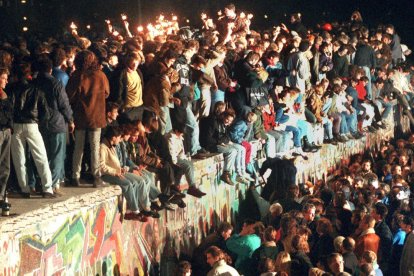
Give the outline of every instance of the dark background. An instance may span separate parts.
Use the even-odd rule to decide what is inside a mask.
[[[104,27],[104,18],[114,19],[119,21],[120,13],[125,12],[131,19],[131,27],[136,27],[139,22],[146,23],[160,13],[167,15],[171,13],[177,14],[182,22],[181,26],[186,25],[185,20],[189,19],[191,25],[200,25],[200,12],[205,12],[215,18],[217,11],[231,1],[185,0],[168,1],[164,0],[26,0],[26,4],[22,4],[20,0],[0,0],[0,32],[1,36],[21,33],[22,27],[27,26],[29,31],[49,35],[68,30],[69,22],[74,21],[79,25],[81,34],[87,24],[91,24],[94,30]],[[414,19],[413,12],[414,0],[316,0],[251,0],[240,1],[235,0],[236,10],[250,12],[255,15],[252,21],[252,29],[264,29],[288,20],[288,15],[294,12],[301,12],[305,26],[312,26],[321,21],[330,22],[334,20],[341,21],[349,19],[351,14],[355,10],[359,10],[366,24],[372,29],[381,23],[394,24],[402,39],[402,43],[408,44],[412,49],[414,44]],[[27,16],[28,20],[24,21],[22,16]],[[263,18],[266,13],[267,19]]]

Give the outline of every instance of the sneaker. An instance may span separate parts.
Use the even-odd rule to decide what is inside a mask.
[[[190,186],[188,190],[187,189],[187,194],[191,195],[195,197],[200,198],[206,195],[207,194],[203,192],[194,186]]]
[[[61,191],[61,189],[60,188],[53,188],[53,193],[59,197],[66,195]]]
[[[348,141],[348,140],[342,133],[340,136],[339,134],[336,138],[335,136],[336,141],[341,142],[339,143],[344,143]]]
[[[48,192],[44,192],[42,195],[44,199],[45,198],[53,199],[58,197],[56,194]]]
[[[349,134],[346,134],[346,137],[350,140],[356,139],[355,138],[351,133],[347,133]]]
[[[171,184],[170,189],[171,196],[176,196],[182,198],[186,197],[185,196],[185,194],[181,192],[181,191],[178,186],[174,185],[172,185]]]
[[[186,207],[186,203],[181,199],[179,199],[179,201],[175,204],[180,208],[185,208]]]
[[[220,176],[220,180],[224,182],[229,185],[233,186],[235,185],[231,178],[230,174],[228,173],[230,172],[225,172]]]
[[[124,215],[124,219],[127,220],[134,220],[142,222],[147,222],[148,220],[149,219],[142,214],[140,213],[134,213],[130,212],[132,213],[128,213]]]
[[[209,154],[211,153],[203,148],[200,148],[202,149],[198,150],[197,154]]]
[[[150,205],[151,210],[157,211],[161,211],[163,208],[163,207],[162,203],[159,203],[155,201],[153,202],[151,202],[151,207]]]
[[[158,212],[151,210],[142,210],[140,213],[146,217],[147,217],[158,218],[156,219],[160,218],[160,214]]]

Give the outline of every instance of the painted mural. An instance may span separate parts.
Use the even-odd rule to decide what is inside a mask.
[[[186,200],[187,208],[162,213],[162,217],[156,221],[152,219],[145,223],[126,221],[121,220],[121,214],[118,207],[120,198],[114,197],[102,203],[67,214],[52,217],[48,220],[17,232],[11,237],[10,235],[1,237],[0,256],[0,275],[157,275],[167,275],[173,270],[179,256],[191,256],[191,251],[218,221],[231,221],[237,212],[239,193],[244,194],[243,190],[225,185],[218,185],[218,178],[222,169],[222,161],[219,156],[196,163],[197,178],[204,189],[209,195],[200,200],[195,200],[189,196]]]

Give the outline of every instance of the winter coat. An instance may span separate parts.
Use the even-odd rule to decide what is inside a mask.
[[[376,68],[376,61],[375,52],[372,47],[366,44],[361,44],[357,46],[357,47],[354,60],[354,64],[362,67],[364,66],[370,68]]]
[[[230,137],[227,129],[224,125],[219,119],[212,117],[208,117],[200,122],[200,145],[204,148],[211,152],[217,152],[217,145],[222,144],[228,144],[230,141]]]
[[[49,113],[49,119],[46,121],[42,121],[40,125],[41,129],[49,133],[61,133],[66,132],[67,128],[67,123],[73,120],[73,113],[64,87],[62,83],[53,77],[49,74],[39,74],[33,83],[43,92],[46,97]]]
[[[235,143],[240,144],[245,140],[246,131],[248,130],[248,126],[245,120],[238,120],[237,122],[233,123],[229,130],[229,134],[231,141]]]
[[[39,89],[34,85],[25,80],[15,83],[8,87],[11,91],[10,95],[10,101],[13,108],[13,119],[14,123],[23,124],[38,123],[49,118],[49,111],[47,101],[44,92]]]
[[[101,71],[93,71],[85,72],[75,71],[69,80],[66,89],[70,103],[72,107],[75,125],[77,129],[89,129],[102,128],[106,126],[106,115],[105,111],[106,99],[110,94],[109,82],[105,74]]]
[[[296,87],[300,89],[300,91],[304,93],[306,88],[306,82],[311,78],[310,64],[304,52],[299,52],[294,54],[290,57],[288,61],[287,68],[290,72],[289,81],[290,86],[292,87]]]

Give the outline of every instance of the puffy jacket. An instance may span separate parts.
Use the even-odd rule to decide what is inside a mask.
[[[230,127],[229,134],[231,141],[238,144],[241,144],[243,140],[246,140],[244,138],[246,134],[248,127],[247,123],[243,120],[240,120],[236,122]]]
[[[11,96],[11,101],[13,108],[13,119],[14,123],[24,124],[33,123],[38,123],[42,120],[47,120],[49,117],[49,112],[47,102],[44,93],[37,87],[31,83],[26,80],[22,80],[10,86]]]
[[[48,105],[50,116],[49,120],[41,122],[41,128],[48,132],[55,133],[61,133],[66,131],[66,123],[72,120],[73,113],[69,103],[69,101],[62,82],[56,79],[48,74],[39,74],[39,76],[32,82],[45,94]]]

